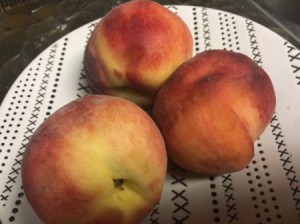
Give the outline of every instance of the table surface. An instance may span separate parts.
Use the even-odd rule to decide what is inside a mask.
[[[0,105],[3,100],[7,92],[15,80],[28,64],[40,53],[46,48],[61,37],[73,30],[93,20],[103,16],[114,7],[127,1],[121,0],[32,0],[28,2],[24,1],[18,1],[23,3],[16,6],[6,6],[8,1],[0,1],[0,31]],[[177,5],[192,5],[213,8],[230,12],[250,19],[261,24],[280,35],[294,45],[299,49],[300,45],[299,39],[300,35],[300,28],[297,24],[292,23],[265,5],[262,0],[157,0],[160,4],[168,5],[172,4]]]

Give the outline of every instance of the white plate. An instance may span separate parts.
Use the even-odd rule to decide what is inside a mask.
[[[236,173],[207,178],[185,176],[185,171],[175,166],[171,165],[165,185],[163,196],[160,203],[148,216],[143,223],[158,223],[162,224],[175,223],[206,223],[265,223],[284,223],[289,224],[300,223],[300,69],[300,53],[295,47],[271,31],[252,21],[229,13],[205,8],[188,6],[166,6],[185,20],[192,32],[195,44],[194,49],[194,54],[209,49],[224,49],[242,52],[249,56],[267,71],[273,82],[277,97],[276,112],[270,124],[255,145],[255,157],[246,169]],[[24,149],[33,132],[41,122],[58,108],[72,100],[90,93],[83,68],[83,53],[89,36],[97,21],[94,21],[70,33],[53,44],[42,53],[22,72],[9,91],[0,108],[0,216],[3,223],[35,224],[40,222],[24,196],[20,175],[20,166]]]

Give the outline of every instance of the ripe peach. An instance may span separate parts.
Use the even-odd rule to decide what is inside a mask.
[[[192,56],[193,44],[192,36],[189,29],[182,19],[178,16],[159,4],[152,1],[144,0],[135,0],[120,5],[112,10],[102,18],[95,28],[88,42],[85,53],[84,65],[87,77],[92,88],[98,93],[119,96],[130,100],[138,104],[143,107],[150,107],[159,88],[166,81],[170,75],[179,65]]]
[[[35,132],[27,146],[22,163],[22,179],[24,189],[27,199],[43,222],[56,224],[63,223],[94,223],[127,224],[139,223],[150,211],[160,199],[163,187],[166,171],[166,152],[164,142],[158,128],[148,114],[135,104],[127,100],[111,96],[91,95],[74,101],[59,109],[44,122]]]
[[[197,55],[180,66],[173,74],[158,93],[153,110],[153,118],[157,123],[163,135],[169,156],[177,163],[185,169],[208,175],[215,175],[238,171],[246,167],[253,157],[254,153],[254,142],[263,132],[270,121],[275,109],[275,92],[269,76],[253,61],[244,54],[221,50],[210,50]]]

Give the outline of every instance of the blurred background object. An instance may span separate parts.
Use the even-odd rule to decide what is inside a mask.
[[[4,12],[14,7],[15,7],[19,6],[28,2],[31,2],[35,0],[3,0],[1,1],[0,2],[0,12]]]
[[[298,0],[264,0],[264,1],[269,7],[273,9],[277,12],[291,21],[299,25],[300,25],[300,1]]]
[[[300,10],[299,12],[300,6],[300,1],[298,0],[254,0],[250,1],[258,10],[258,14],[262,14],[269,18],[275,24],[276,24],[273,30],[296,46],[300,50]],[[283,36],[282,33],[286,33]],[[267,26],[264,23],[263,25]]]

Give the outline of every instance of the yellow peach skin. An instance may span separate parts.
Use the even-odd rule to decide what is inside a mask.
[[[73,101],[57,111],[52,115],[37,129],[27,146],[22,163],[22,180],[25,193],[29,202],[43,222],[51,224],[69,223],[76,224],[87,223],[108,224],[139,223],[150,211],[160,199],[163,187],[166,170],[166,153],[163,139],[156,125],[148,115],[135,104],[124,99],[110,96],[92,95]]]
[[[254,153],[254,142],[263,132],[270,121],[275,109],[275,92],[269,76],[253,61],[245,55],[222,50],[210,50],[197,55],[180,66],[160,90],[156,99],[153,110],[153,117],[160,129],[164,137],[168,153],[173,160],[185,169],[207,175],[215,175],[238,171],[246,167],[253,157]]]
[[[120,5],[112,10],[102,18],[95,28],[89,40],[85,53],[84,65],[89,83],[94,90],[99,93],[118,96],[128,99],[143,107],[151,107],[157,92],[160,87],[177,67],[192,56],[193,42],[192,36],[187,26],[181,18],[159,4],[152,1],[144,0],[135,0]]]

